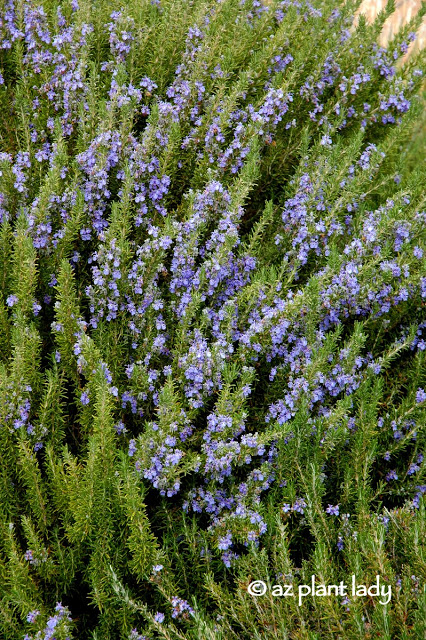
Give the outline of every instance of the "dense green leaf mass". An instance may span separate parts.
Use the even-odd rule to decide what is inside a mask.
[[[7,640],[242,640],[423,639],[426,627],[425,413],[426,395],[426,241],[423,53],[400,64],[425,11],[420,11],[384,49],[375,44],[393,3],[370,26],[362,18],[354,29],[352,16],[360,3],[310,0],[122,0],[1,0],[0,13],[0,638]],[[376,577],[392,591],[389,602],[349,592],[297,599],[299,585],[310,585],[313,574],[320,585],[374,584]],[[249,585],[259,579],[267,586],[264,596],[251,595]],[[286,583],[296,595],[282,598],[272,588]]]

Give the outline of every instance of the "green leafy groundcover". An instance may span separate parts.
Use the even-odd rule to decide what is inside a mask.
[[[309,0],[122,0],[2,0],[0,12],[0,635],[4,640],[125,639],[195,640],[421,638],[426,628],[425,481],[426,223],[422,99],[422,53],[400,64],[422,18],[422,10],[383,50],[375,42],[392,5],[371,25],[351,26],[358,3]]]

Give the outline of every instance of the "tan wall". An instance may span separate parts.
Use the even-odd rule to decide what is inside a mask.
[[[383,27],[379,40],[380,46],[386,46],[387,44],[399,30],[401,26],[405,25],[410,19],[416,15],[421,6],[422,0],[396,0],[395,5],[395,10],[386,21]],[[380,12],[387,6],[387,0],[363,0],[361,5],[355,15],[355,19],[354,24],[357,25],[357,18],[361,12],[371,24]],[[426,47],[426,16],[424,16],[421,24],[417,32],[417,37],[415,41],[410,44],[408,52],[403,59],[405,59],[412,53]],[[271,0],[264,0],[265,4],[269,4]]]
[[[378,42],[384,47],[388,43],[397,32],[401,26],[405,25],[410,19],[416,15],[421,6],[421,0],[396,0],[395,6],[395,10],[387,20],[384,25]],[[385,8],[388,0],[363,0],[357,14],[361,13],[365,15],[368,21],[371,22],[375,19],[379,12]],[[426,43],[426,16],[424,16],[420,27],[417,31],[417,39],[410,45],[409,53],[424,48]]]

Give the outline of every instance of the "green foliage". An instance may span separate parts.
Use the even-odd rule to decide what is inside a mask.
[[[419,27],[424,7],[382,51],[375,42],[395,3],[389,2],[374,24],[351,25],[358,2],[253,0],[126,0],[121,7],[111,0],[71,0],[5,0],[0,10],[0,637],[6,640],[179,640],[313,640],[373,638],[400,640],[424,637],[426,627],[425,408],[425,213],[423,53],[400,65],[411,31]],[[382,605],[377,598],[328,595],[297,599],[299,586],[311,584],[313,574],[322,585],[373,584],[377,576],[393,589],[390,601]],[[268,586],[264,596],[251,596],[248,585],[260,579]],[[272,586],[290,585],[295,597],[274,596]]]

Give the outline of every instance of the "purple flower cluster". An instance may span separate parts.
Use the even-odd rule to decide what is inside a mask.
[[[111,13],[112,22],[106,25],[110,34],[109,41],[112,55],[113,55],[115,63],[120,62],[124,62],[131,49],[131,44],[134,39],[133,35],[134,23],[133,19],[126,15],[123,15],[123,11],[115,11]]]
[[[174,595],[171,599],[171,603],[173,608],[172,611],[172,618],[187,617],[194,612],[193,608],[188,604],[188,602]]]
[[[45,625],[45,628],[37,632],[35,636],[28,634],[25,635],[25,640],[55,640],[56,637],[69,637],[70,626],[69,624],[72,620],[69,609],[58,602],[55,608],[55,614],[49,617]],[[27,617],[28,622],[35,623],[37,618],[40,614],[40,611],[34,610],[29,613]]]
[[[330,515],[338,516],[339,514],[339,505],[334,506],[329,504],[326,510],[326,513]]]
[[[42,563],[46,562],[48,558],[48,554],[46,550],[44,548],[38,555],[34,555],[34,554],[33,550],[29,549],[25,552],[24,556],[25,560],[29,562],[32,566],[38,566]]]

